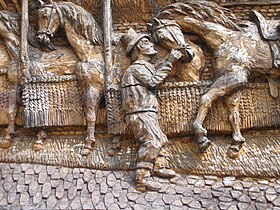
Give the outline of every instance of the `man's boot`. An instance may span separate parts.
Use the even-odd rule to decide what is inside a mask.
[[[169,162],[168,157],[164,156],[159,156],[155,162],[153,171],[154,175],[164,178],[171,178],[175,177],[176,174],[174,170],[171,169]]]
[[[153,168],[153,164],[151,163],[143,163],[143,162],[137,164],[136,175],[136,189],[139,191],[144,192],[148,190],[150,190],[155,191],[160,189],[161,187],[161,185],[155,180],[151,177],[151,169]]]

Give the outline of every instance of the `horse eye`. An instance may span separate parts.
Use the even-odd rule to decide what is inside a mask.
[[[47,17],[47,13],[45,13],[42,15],[45,19]]]

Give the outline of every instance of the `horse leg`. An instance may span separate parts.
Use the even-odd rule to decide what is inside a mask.
[[[233,137],[231,145],[229,148],[227,153],[229,157],[234,158],[236,158],[238,155],[243,143],[245,142],[245,138],[242,135],[240,131],[240,123],[239,104],[241,95],[240,91],[237,91],[237,92],[230,96],[226,97],[226,104],[229,111],[229,121],[231,124],[233,131]]]
[[[208,112],[212,104],[217,98],[221,97],[225,94],[225,90],[216,88],[210,88],[210,90],[205,94],[201,97],[200,105],[198,111],[197,116],[193,124],[193,130],[195,135],[196,135],[198,146],[200,151],[203,152],[211,145],[211,141],[206,137],[207,135],[207,130],[202,126]]]
[[[242,69],[238,69],[240,70],[235,73],[231,72],[224,75],[220,77],[213,83],[208,92],[201,97],[200,105],[199,107],[197,116],[193,124],[194,134],[196,135],[199,148],[201,152],[205,151],[210,145],[211,143],[206,136],[207,136],[207,130],[202,126],[208,112],[213,102],[224,95],[229,93],[243,84],[247,82],[247,71],[242,71]]]
[[[11,84],[11,88],[9,93],[8,102],[8,126],[6,132],[5,139],[1,141],[0,146],[2,148],[9,148],[11,145],[12,137],[14,136],[15,132],[15,124],[17,109],[17,102],[18,90],[18,86],[15,84]]]
[[[85,145],[82,151],[82,155],[88,155],[91,153],[93,145],[94,145],[96,140],[94,135],[95,131],[95,127],[97,116],[97,112],[99,107],[101,96],[100,89],[97,88],[93,86],[87,86],[84,92],[84,99],[85,111],[87,126],[87,134],[85,142]]]

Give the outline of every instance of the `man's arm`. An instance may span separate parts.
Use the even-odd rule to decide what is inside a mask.
[[[156,74],[152,74],[149,70],[144,67],[142,65],[142,69],[138,68],[137,71],[137,73],[135,75],[136,79],[142,83],[144,85],[148,87],[154,88],[160,84],[167,76],[168,74],[171,70],[174,62],[178,60],[182,55],[180,51],[174,50],[172,50],[168,59],[161,64],[155,73]],[[146,69],[144,71],[143,67],[144,68]]]

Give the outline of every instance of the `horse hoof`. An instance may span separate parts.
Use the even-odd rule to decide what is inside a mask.
[[[234,159],[238,157],[239,156],[242,145],[242,144],[240,145],[232,145],[228,148],[227,152],[227,156],[230,158]]]
[[[84,148],[83,148],[81,153],[83,156],[87,156],[91,154],[92,150],[93,146],[94,148],[95,142],[95,138],[90,138],[92,139],[86,138],[85,144]]]
[[[200,152],[202,153],[206,151],[209,147],[211,144],[211,142],[207,137],[203,137],[199,139],[198,142],[198,147]]]
[[[4,149],[8,149],[11,145],[13,143],[9,140],[5,139],[1,141],[0,142],[0,148]]]
[[[34,143],[33,148],[34,151],[39,151],[43,149],[43,144],[41,143]]]
[[[42,130],[37,134],[37,138],[41,138],[42,140],[46,140],[48,137],[47,133],[45,131]]]
[[[230,158],[234,159],[238,157],[239,155],[239,151],[234,149],[229,148],[227,152],[227,156]]]
[[[92,138],[87,137],[85,141],[85,147],[91,148],[94,147],[94,146],[96,142],[95,138],[94,137]]]

